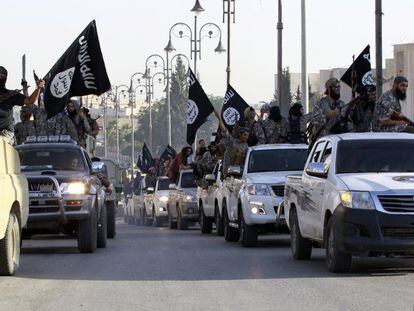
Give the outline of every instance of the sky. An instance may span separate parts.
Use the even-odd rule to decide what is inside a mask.
[[[8,89],[20,88],[21,70],[21,56],[26,53],[29,85],[34,85],[31,73],[34,68],[40,77],[45,74],[90,21],[95,18],[108,73],[112,84],[128,84],[132,73],[145,70],[145,61],[149,55],[156,53],[164,56],[170,27],[177,22],[184,22],[193,27],[194,15],[190,12],[196,0],[74,0],[68,1],[36,0],[2,0],[2,16],[0,20],[1,37],[0,42],[0,64],[9,70]],[[232,25],[232,86],[251,104],[269,100],[273,97],[277,62],[277,0],[236,0],[236,23]],[[348,67],[352,61],[352,54],[358,55],[367,44],[371,44],[372,60],[375,65],[375,0],[307,0],[307,10],[308,72],[317,72],[321,69]],[[409,43],[414,42],[414,20],[412,16],[414,9],[414,0],[383,0],[383,59],[393,57],[393,44]],[[197,65],[202,85],[206,93],[223,97],[226,87],[226,55],[213,52],[219,39],[202,38],[202,58]],[[300,0],[283,0],[284,27],[283,38],[283,67],[289,67],[291,72],[300,72],[301,64]],[[226,43],[226,27],[222,19],[222,0],[199,0],[205,11],[198,17],[199,25],[212,22],[220,26],[223,32],[223,43]],[[190,56],[189,39],[172,38],[178,53]],[[163,85],[156,87],[157,98],[162,95]]]

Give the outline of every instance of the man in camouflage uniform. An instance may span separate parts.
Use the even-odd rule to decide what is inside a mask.
[[[265,134],[262,127],[256,119],[256,115],[255,111],[253,107],[249,107],[245,109],[244,114],[245,121],[241,124],[234,127],[233,133],[234,137],[238,137],[240,127],[248,128],[249,136],[247,142],[248,146],[253,146],[266,143],[266,139]]]
[[[28,136],[35,136],[36,134],[36,130],[33,121],[30,120],[31,116],[32,116],[25,106],[23,106],[20,112],[20,116],[21,122],[17,123],[14,128],[15,138],[16,136],[16,142],[18,145],[23,144],[26,140]]]
[[[157,181],[156,170],[154,166],[151,166],[148,171],[145,178],[145,184],[146,188],[150,188],[150,187],[155,189],[156,183]]]
[[[368,85],[361,88],[359,96],[353,100],[348,104],[348,108],[347,113],[352,123],[352,132],[369,132],[373,130],[373,116],[375,107],[376,99],[376,87],[373,85]]]
[[[401,107],[400,100],[405,100],[406,96],[406,92],[408,85],[408,81],[405,77],[401,76],[395,77],[392,89],[382,94],[379,100],[374,113],[376,124],[376,131],[383,132],[407,132],[414,133],[414,126],[409,126],[406,121],[402,120]]]
[[[212,173],[215,165],[216,163],[216,159],[217,145],[215,142],[211,142],[208,148],[208,149],[200,160],[201,168],[204,175]]]
[[[265,135],[265,139],[266,139],[265,143],[270,144],[282,143],[285,142],[288,126],[286,119],[281,116],[280,109],[277,105],[270,108],[268,117],[265,121],[261,116],[260,120],[260,124],[262,127]]]
[[[326,81],[325,86],[326,87],[325,96],[319,100],[319,101],[316,105],[314,113],[313,125],[312,142],[315,142],[319,138],[334,133],[333,129],[341,120],[341,118],[344,118],[346,114],[345,104],[340,98],[340,82],[335,78],[331,78]],[[344,129],[344,131],[348,131],[350,129]]]

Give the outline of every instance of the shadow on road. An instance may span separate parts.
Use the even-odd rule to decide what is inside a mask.
[[[42,239],[24,241],[18,276],[22,278],[114,281],[191,281],[214,280],[273,279],[308,278],[355,277],[386,277],[392,275],[405,275],[414,273],[414,259],[382,258],[355,258],[351,273],[341,275],[329,273],[326,268],[324,250],[315,248],[310,261],[295,261],[291,258],[289,235],[267,235],[259,238],[258,246],[254,248],[243,248],[239,242],[227,242],[213,232],[211,235],[202,235],[196,228],[186,231],[170,230],[166,228],[141,227],[119,224],[117,237],[113,240],[108,240],[108,248],[99,249],[93,254],[78,254],[76,240]]]

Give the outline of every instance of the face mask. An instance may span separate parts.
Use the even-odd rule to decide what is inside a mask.
[[[7,78],[0,78],[0,88],[5,88],[5,86]]]

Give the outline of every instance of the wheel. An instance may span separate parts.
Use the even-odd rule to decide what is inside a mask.
[[[200,225],[201,233],[205,234],[209,234],[212,232],[212,228],[213,222],[208,216],[207,218],[204,212],[203,205],[204,204],[200,203],[199,210],[200,215],[199,217],[199,221]]]
[[[335,227],[333,222],[333,218],[330,218],[327,225],[326,232],[325,241],[326,261],[329,272],[349,272],[351,268],[352,262],[352,255],[350,254],[341,252],[336,241],[336,232]]]
[[[252,226],[247,225],[244,219],[244,215],[241,209],[239,212],[239,224],[240,238],[241,244],[245,247],[252,247],[256,246],[257,242],[258,236],[257,230]]]
[[[215,217],[216,233],[218,236],[222,236],[224,235],[224,231],[223,218],[221,216],[219,211],[218,206],[216,206],[215,211]]]
[[[238,229],[230,226],[230,221],[227,213],[227,209],[225,204],[223,204],[223,212],[224,232],[224,237],[226,241],[230,242],[234,242],[238,241],[240,236],[239,231]]]
[[[177,227],[177,222],[173,220],[173,218],[169,210],[169,207],[167,207],[168,215],[168,225],[169,229],[176,229]]]
[[[152,224],[152,219],[149,219],[146,212],[146,209],[145,206],[143,211],[144,217],[144,225],[147,226],[151,226]]]
[[[312,243],[310,240],[303,238],[300,232],[298,219],[296,211],[292,210],[290,214],[290,218],[291,240],[291,249],[293,258],[297,260],[309,260],[311,256],[312,250]]]
[[[96,210],[94,207],[91,211],[89,218],[86,219],[79,222],[78,227],[78,250],[82,253],[91,253],[95,252],[97,245],[97,231]]]
[[[116,233],[116,210],[115,206],[116,206],[115,202],[108,202],[107,207],[107,238],[113,239],[115,237]]]
[[[4,238],[0,240],[0,275],[5,276],[10,276],[14,274],[18,269],[19,265],[20,252],[21,238],[21,231],[20,227],[19,220],[15,213],[12,211],[9,215],[7,226]]]
[[[98,223],[97,245],[98,248],[105,248],[107,244],[107,211],[106,206],[103,206],[101,211],[100,216]]]
[[[155,209],[153,209],[153,226],[156,227],[161,227],[162,225],[162,219],[160,219],[160,218],[156,216],[155,211]]]
[[[187,230],[188,228],[188,224],[185,219],[182,218],[181,212],[179,207],[177,207],[177,226],[178,230]]]

